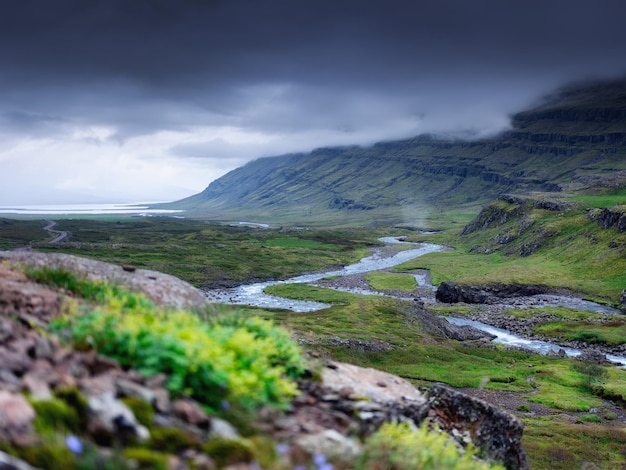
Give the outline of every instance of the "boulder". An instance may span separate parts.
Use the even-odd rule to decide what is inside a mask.
[[[0,252],[0,261],[5,259],[12,263],[20,263],[26,266],[39,268],[44,266],[69,270],[79,276],[83,276],[91,280],[99,280],[124,285],[130,289],[144,293],[153,302],[178,308],[189,308],[205,306],[208,302],[202,293],[190,284],[170,275],[150,270],[138,269],[132,272],[126,271],[122,267],[108,263],[61,253],[11,252]],[[43,309],[53,302],[58,310],[58,301],[56,293],[49,291],[53,296],[42,296],[42,286],[37,286],[37,290],[28,296],[32,301],[32,309]],[[26,289],[25,284],[21,284],[18,290],[21,299]],[[0,310],[5,302],[12,302],[11,297],[5,300],[0,295]]]
[[[508,469],[526,470],[530,468],[526,455],[521,443],[523,431],[523,425],[516,417],[496,408],[481,400],[456,391],[449,387],[437,383],[429,390],[430,408],[429,416],[443,429],[453,436],[465,436],[469,438],[475,447],[480,449],[485,457],[502,463]]]
[[[141,441],[145,441],[149,439],[150,435],[148,430],[137,422],[135,417],[131,410],[122,402],[116,399],[113,393],[104,393],[102,394],[88,397],[89,421],[88,427],[92,435],[102,436],[108,434],[112,437],[131,438],[136,438]]]
[[[436,299],[441,302],[448,303],[456,303],[461,302],[473,304],[486,304],[493,303],[503,298],[529,296],[549,293],[550,289],[546,286],[527,284],[496,284],[472,286],[473,285],[461,285],[454,282],[442,282],[438,287],[436,293]]]
[[[22,395],[9,392],[5,390],[0,390],[0,441],[9,442],[18,445],[28,444],[33,435],[32,423],[36,416],[35,411],[28,401]]]

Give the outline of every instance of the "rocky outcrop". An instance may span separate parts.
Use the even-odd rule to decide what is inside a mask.
[[[461,302],[475,304],[486,304],[493,303],[502,298],[516,297],[546,294],[552,292],[547,286],[519,284],[498,284],[474,286],[460,285],[453,282],[442,282],[438,287],[436,293],[436,299],[445,303],[457,303]]]
[[[296,436],[295,441],[305,441],[307,445],[317,449],[324,449],[332,455],[342,450],[349,453],[359,446],[357,439],[337,439],[337,435],[366,437],[375,431],[382,423],[390,421],[408,422],[418,426],[426,420],[449,432],[462,448],[470,444],[480,449],[482,456],[490,460],[502,462],[507,469],[528,469],[528,463],[521,441],[523,426],[517,418],[480,400],[453,390],[440,384],[422,392],[416,389],[404,379],[375,369],[367,369],[345,363],[329,362],[323,370],[321,383],[306,381],[299,383],[303,394],[294,401],[292,411],[272,423],[272,432],[284,437]]]
[[[616,228],[621,233],[626,232],[626,207],[621,206],[610,208],[605,208],[600,211],[589,211],[588,216],[594,220],[596,220],[599,225],[606,229]]]
[[[15,446],[44,446],[34,426],[39,407],[54,400],[72,404],[80,416],[80,435],[99,446],[147,441],[160,429],[178,429],[189,447],[179,453],[174,468],[205,468],[213,468],[211,458],[202,452],[202,444],[216,440],[238,440],[240,436],[236,428],[228,422],[210,415],[193,399],[171,397],[165,386],[168,377],[161,375],[147,378],[132,369],[123,368],[115,361],[91,351],[76,351],[64,346],[59,339],[46,332],[48,322],[59,313],[63,293],[33,283],[15,268],[7,264],[0,264],[0,439]],[[291,453],[323,451],[328,456],[355,456],[361,449],[361,440],[376,431],[382,423],[392,421],[407,422],[417,426],[424,422],[434,422],[451,433],[461,448],[470,442],[481,449],[483,457],[504,462],[508,468],[525,468],[525,455],[516,436],[521,433],[521,427],[515,418],[472,398],[451,392],[444,393],[437,386],[430,391],[419,391],[408,381],[388,373],[337,362],[326,362],[320,381],[300,380],[299,387],[301,394],[292,401],[289,411],[264,410],[256,424],[278,442],[284,442]],[[27,464],[0,454],[16,468],[29,468]],[[110,265],[99,274],[110,272],[117,274],[117,267]],[[73,265],[88,266],[88,261],[72,259]]]
[[[466,438],[492,459],[501,462],[507,469],[530,469],[528,461],[521,444],[523,425],[518,419],[480,400],[461,393],[443,385],[437,384],[429,392],[430,405],[428,414],[445,430],[454,435]]]
[[[120,266],[67,254],[53,253],[19,252],[0,252],[0,262],[4,260],[9,264],[15,264],[32,267],[48,267],[64,269],[91,280],[98,280],[121,284],[132,290],[143,292],[149,299],[158,304],[170,306],[176,308],[187,308],[200,307],[207,304],[207,300],[200,291],[189,284],[173,276],[154,271],[141,269],[129,269],[128,265]]]
[[[432,335],[436,337],[451,339],[458,341],[492,341],[496,336],[471,326],[458,326],[449,322],[444,318],[429,313],[422,305],[414,304],[409,313],[411,318],[416,318],[422,327]]]

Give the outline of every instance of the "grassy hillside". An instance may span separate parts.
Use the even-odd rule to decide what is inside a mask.
[[[420,268],[430,268],[435,285],[446,280],[467,284],[510,283],[541,284],[554,287],[564,287],[616,304],[620,293],[626,286],[626,234],[617,226],[610,226],[611,215],[626,213],[626,206],[614,205],[625,200],[623,188],[606,194],[562,196],[558,199],[539,195],[528,197],[505,195],[483,209],[479,215],[465,227],[461,234],[447,234],[447,241],[455,246],[455,251],[425,256],[397,267],[397,270]]]
[[[425,136],[399,141],[380,143],[368,148],[354,147],[322,148],[307,154],[296,154],[256,160],[211,183],[203,192],[168,206],[186,209],[194,216],[201,218],[282,222],[338,224],[382,224],[403,223],[419,226],[441,210],[479,211],[480,207],[504,192],[555,191],[612,185],[624,180],[626,165],[626,80],[608,83],[571,87],[556,94],[536,108],[513,116],[513,130],[491,139],[472,141],[446,140]]]

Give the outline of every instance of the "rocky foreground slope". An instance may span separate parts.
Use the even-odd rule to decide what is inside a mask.
[[[163,386],[167,378],[161,375],[145,377],[92,350],[73,350],[49,332],[48,323],[64,310],[69,293],[33,282],[22,272],[24,266],[58,266],[93,278],[116,282],[143,292],[156,301],[174,306],[200,307],[205,301],[194,288],[172,277],[153,272],[112,265],[67,255],[0,252],[0,463],[0,468],[72,468],[76,454],[91,452],[94,460],[120,458],[118,469],[132,461],[144,468],[290,468],[298,464],[305,465],[321,455],[338,468],[350,468],[363,449],[363,439],[375,432],[384,422],[401,421],[417,426],[428,421],[449,432],[460,449],[471,443],[482,450],[481,456],[501,463],[507,468],[528,468],[528,463],[521,445],[522,425],[516,418],[485,403],[440,385],[421,392],[401,378],[379,371],[323,360],[319,380],[301,379],[298,384],[300,393],[286,410],[262,409],[242,421],[224,413],[209,413],[195,401],[183,395],[174,396]],[[55,426],[67,433],[65,443],[51,444],[41,426],[43,418],[57,420]]]

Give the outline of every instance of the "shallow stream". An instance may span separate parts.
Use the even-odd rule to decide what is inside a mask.
[[[414,244],[417,248],[400,251],[392,256],[385,256],[379,251],[339,270],[312,274],[307,274],[281,281],[270,281],[244,285],[228,289],[218,289],[205,291],[205,295],[212,302],[218,303],[248,305],[258,307],[287,309],[296,312],[310,312],[330,307],[331,305],[317,302],[286,299],[264,293],[265,288],[274,285],[294,283],[313,283],[324,278],[360,274],[390,268],[428,253],[445,251],[447,247],[435,244]],[[557,352],[561,349],[569,356],[575,357],[581,354],[580,349],[561,347],[556,344],[543,341],[527,339],[502,329],[496,328],[484,323],[463,318],[447,317],[448,321],[457,325],[470,325],[476,328],[496,335],[495,342],[532,350],[547,355],[550,351]],[[517,299],[502,300],[511,308],[520,308],[548,306],[560,306],[600,313],[620,313],[618,310],[582,299],[553,295],[541,295]],[[419,286],[432,288],[428,274],[423,271],[415,275]],[[607,355],[608,359],[626,368],[626,357]],[[408,243],[401,240],[401,237],[383,237],[380,241],[389,244]],[[360,289],[336,289],[364,294],[377,294],[376,292]]]

